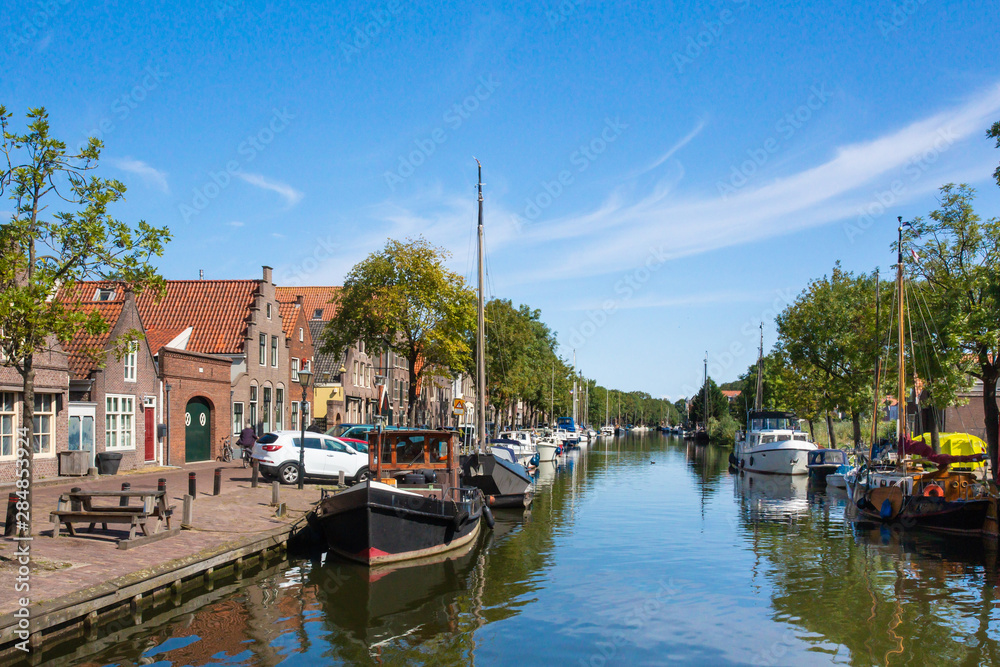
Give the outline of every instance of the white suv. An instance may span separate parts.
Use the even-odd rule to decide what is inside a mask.
[[[304,462],[307,478],[324,477],[336,478],[342,470],[347,479],[357,482],[369,479],[368,454],[360,452],[349,444],[337,438],[318,433],[306,431]],[[286,484],[298,483],[300,452],[299,444],[302,433],[288,430],[268,433],[259,438],[253,448],[252,458],[258,461],[260,471],[266,477],[274,477]]]

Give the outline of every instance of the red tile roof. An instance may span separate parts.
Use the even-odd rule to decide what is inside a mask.
[[[341,288],[337,286],[325,286],[323,287],[276,287],[276,294],[279,302],[295,302],[298,296],[302,296],[304,312],[307,321],[317,320],[330,321],[336,312],[336,306],[329,301],[338,293]],[[318,309],[322,311],[320,318],[314,317]]]
[[[88,314],[95,311],[100,312],[101,316],[108,326],[108,330],[102,334],[92,335],[80,331],[64,348],[68,356],[68,365],[72,377],[78,379],[86,378],[92,371],[100,367],[100,363],[108,346],[111,333],[121,315],[125,299],[119,299],[114,301],[96,302],[83,304],[79,310]]]
[[[207,354],[242,354],[250,309],[260,280],[170,280],[165,282],[165,294],[158,302],[156,294],[148,291],[142,293],[135,300],[149,340],[152,353],[156,354],[162,346],[190,326],[193,330],[186,349]],[[77,295],[85,302],[89,302],[98,287],[114,287],[115,283],[92,281],[77,284],[74,295],[63,295],[67,298]]]
[[[741,390],[722,390],[722,392],[726,397],[730,399],[738,397],[742,394]]]
[[[282,320],[283,331],[286,338],[292,338],[294,334],[294,330],[298,315],[299,308],[297,303],[293,302],[283,302],[279,300],[279,314]]]

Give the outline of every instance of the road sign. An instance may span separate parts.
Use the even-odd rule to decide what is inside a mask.
[[[453,399],[453,415],[465,415],[465,404],[464,400],[460,398]]]

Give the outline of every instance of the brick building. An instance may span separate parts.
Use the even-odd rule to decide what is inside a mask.
[[[33,365],[35,372],[34,388],[35,394],[34,408],[36,432],[34,450],[33,477],[37,479],[57,476],[58,472],[57,453],[68,451],[69,409],[69,376],[67,354],[53,338],[47,349],[36,352],[33,357]],[[23,405],[23,379],[14,367],[5,363],[0,363],[0,482],[10,482],[14,480],[18,445],[17,432],[22,425]]]
[[[161,347],[158,352],[160,375],[163,385],[165,423],[168,425],[162,461],[164,465],[179,465],[189,461],[205,460],[217,457],[229,435],[229,416],[232,397],[231,378],[232,362],[225,357],[166,347]]]
[[[301,429],[300,416],[303,412],[301,404],[302,392],[298,372],[304,370],[315,373],[313,365],[314,355],[313,337],[306,318],[301,296],[292,302],[280,301],[279,311],[282,321],[289,361],[288,376],[290,416],[287,428],[294,430]],[[312,404],[315,381],[315,374],[306,391],[307,405],[305,406],[306,426],[308,427],[311,420],[307,407]]]

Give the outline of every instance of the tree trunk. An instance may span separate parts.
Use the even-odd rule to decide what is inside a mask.
[[[418,377],[416,371],[416,358],[408,359],[408,380],[407,395],[408,399],[407,414],[407,426],[412,427],[415,423],[414,419],[416,414],[417,400],[416,402],[418,383]]]
[[[836,448],[836,442],[833,424],[831,416],[829,410],[826,413],[826,421],[828,430],[828,434],[829,440],[828,447],[832,448]]]
[[[993,477],[996,484],[998,471],[998,431],[1000,431],[1000,411],[998,407],[996,397],[997,377],[995,373],[984,373],[983,384],[983,402],[985,421],[986,438]]]
[[[926,421],[930,431],[931,437],[931,445],[935,453],[941,453],[940,440],[939,423],[937,411],[936,407],[930,406],[927,412],[927,417]]]
[[[860,415],[857,410],[852,410],[851,414],[852,418],[853,433],[854,447],[856,448],[860,447],[861,441],[861,430]]]
[[[29,538],[32,534],[32,521],[35,514],[35,507],[33,501],[34,463],[34,449],[33,445],[34,437],[34,387],[35,371],[33,367],[33,353],[25,357],[23,365],[20,369],[23,381],[23,393],[22,430],[17,439],[18,447],[26,447],[27,455],[25,459],[25,464],[27,468],[27,478],[26,499],[28,503],[27,519],[23,524],[19,524],[18,536]],[[20,437],[24,433],[24,440]],[[56,444],[52,443],[53,449]]]
[[[807,421],[809,429],[810,436],[810,440],[815,443],[814,424],[814,419],[810,417]],[[749,429],[749,424],[747,426]]]

